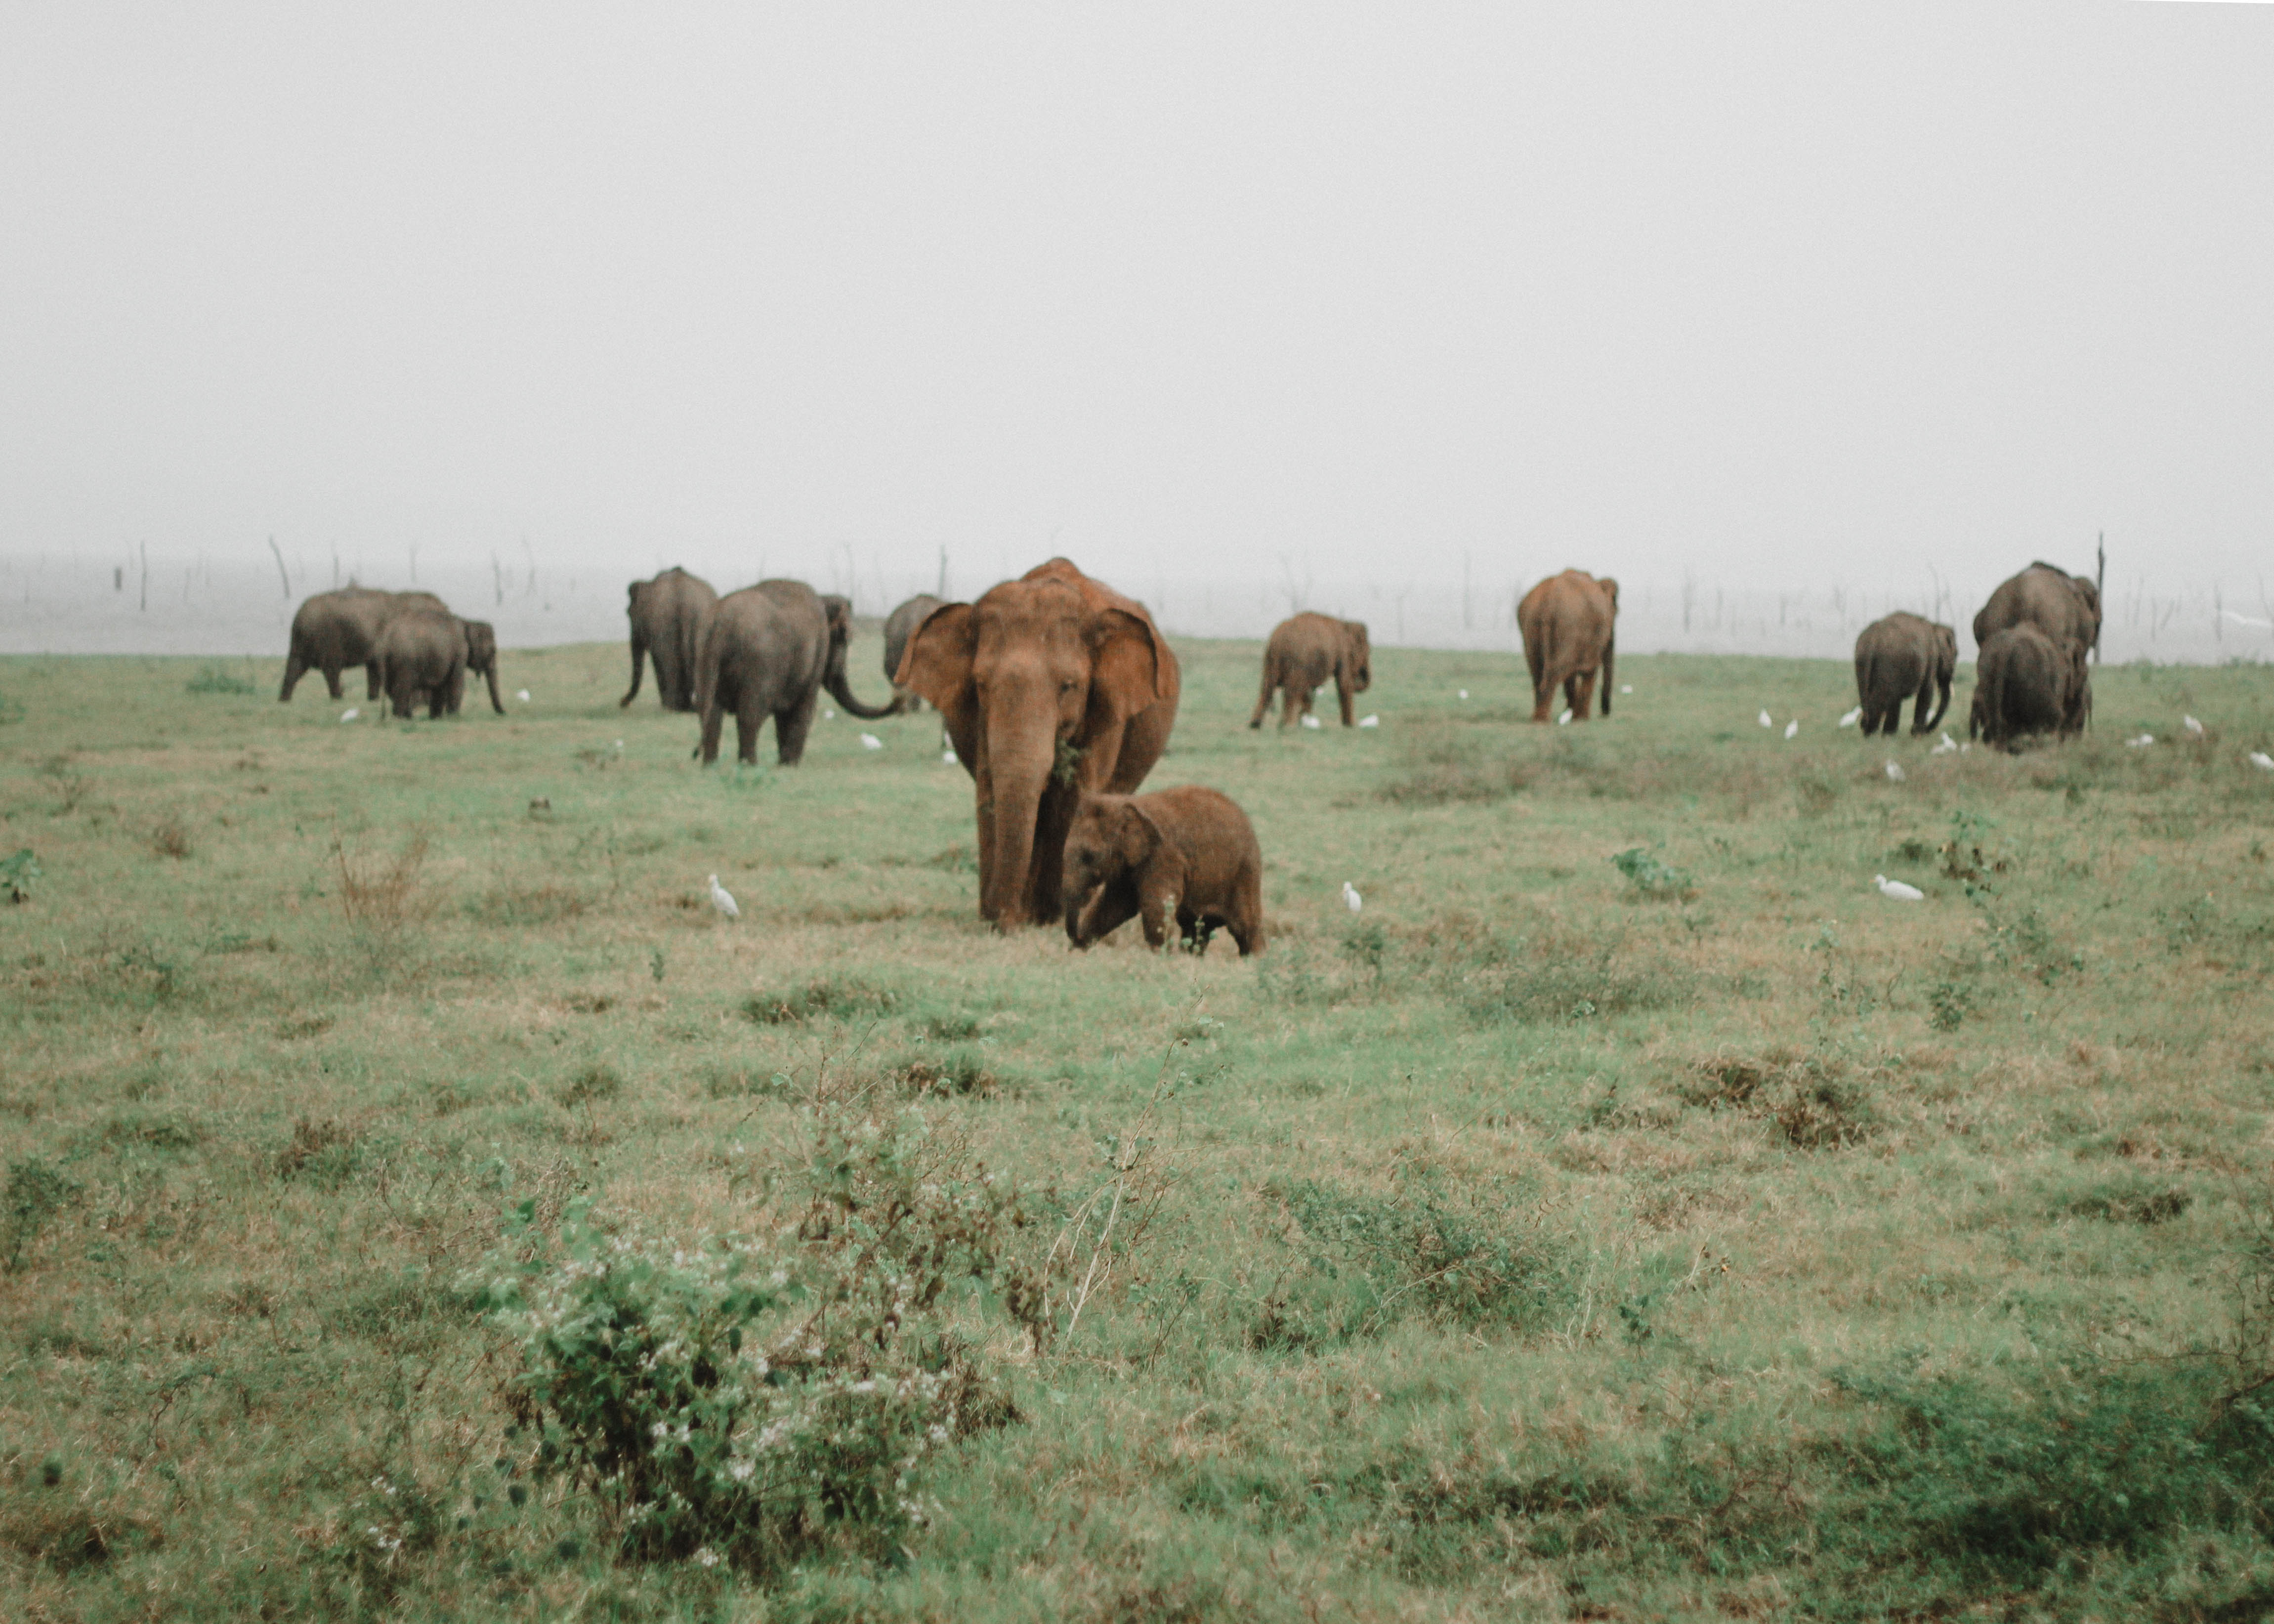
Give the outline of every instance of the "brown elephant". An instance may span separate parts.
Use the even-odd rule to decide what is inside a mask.
[[[802,582],[770,580],[720,598],[701,639],[697,667],[697,703],[703,722],[697,754],[706,765],[717,760],[725,715],[732,711],[737,721],[739,762],[755,764],[757,736],[767,716],[773,717],[779,762],[786,767],[801,762],[820,691],[825,687],[849,713],[867,720],[892,715],[891,707],[868,707],[852,693],[845,674],[845,658],[851,629],[851,606],[844,597],[818,595]]]
[[[429,718],[459,711],[469,658],[468,625],[446,611],[418,607],[392,615],[380,632],[377,656],[380,680],[396,718],[410,718],[421,699],[427,704]]]
[[[1991,747],[2011,750],[2016,739],[2037,733],[2070,733],[2068,720],[2074,710],[2074,688],[2082,665],[2033,624],[2023,624],[1993,633],[1979,650],[1968,736],[1981,736]]]
[[[884,625],[885,641],[884,672],[888,680],[894,682],[893,709],[905,711],[920,708],[923,702],[912,691],[900,687],[896,680],[907,643],[920,625],[944,600],[929,594],[921,594],[908,599],[892,610]]]
[[[1600,672],[1603,715],[1608,718],[1612,710],[1617,583],[1610,577],[1596,578],[1575,568],[1538,583],[1522,599],[1516,612],[1533,686],[1535,722],[1549,721],[1553,695],[1560,686],[1577,721],[1588,718]]]
[[[498,650],[493,627],[490,622],[479,620],[463,621],[468,645],[466,669],[469,674],[478,674],[485,678],[494,713],[503,714],[497,665]],[[453,714],[456,713],[457,705],[449,707]]]
[[[631,683],[619,707],[629,707],[640,690],[644,663],[652,661],[659,698],[666,710],[684,712],[696,710],[696,675],[703,633],[718,603],[718,595],[705,581],[674,566],[650,580],[630,583],[627,612],[630,625]]]
[[[1228,927],[1243,957],[1261,952],[1265,946],[1260,846],[1249,819],[1234,801],[1211,788],[1184,786],[1146,794],[1086,796],[1080,802],[1065,840],[1065,924],[1072,945],[1081,949],[1141,914],[1147,944],[1156,950],[1165,944],[1169,922],[1173,919],[1187,948],[1202,952],[1217,925]]]
[[[2068,574],[2040,560],[1999,585],[1974,619],[1973,630],[1978,648],[1984,648],[1997,632],[2024,624],[2035,626],[2063,650],[2074,668],[2067,683],[2069,711],[2064,718],[2060,730],[2065,735],[2081,733],[2090,718],[2091,701],[2088,655],[2097,647],[2102,625],[2102,607],[2097,585],[2090,578]]]
[[[1178,662],[1145,607],[1086,576],[1070,561],[1058,557],[991,590],[975,603],[947,603],[932,611],[910,640],[896,680],[938,709],[959,759],[975,782],[982,915],[1005,930],[1059,916],[1065,837],[1081,794],[1133,792],[1165,750],[1181,688]]]
[[[1353,697],[1370,688],[1370,644],[1367,625],[1356,620],[1341,620],[1316,613],[1302,613],[1279,624],[1271,634],[1264,657],[1262,687],[1248,726],[1260,729],[1276,690],[1283,695],[1281,729],[1312,713],[1314,691],[1331,677],[1337,688],[1342,726],[1354,726]]]
[[[311,596],[297,608],[291,627],[287,664],[279,695],[280,703],[289,703],[302,676],[311,669],[322,671],[331,699],[343,698],[342,672],[357,665],[366,667],[368,699],[376,700],[383,691],[376,653],[381,631],[395,614],[411,608],[448,613],[440,598],[424,591],[395,592],[351,586]]]
[[[1871,624],[1857,636],[1854,661],[1864,736],[1896,733],[1904,703],[1916,694],[1912,733],[1927,733],[1941,723],[1949,707],[1957,655],[1955,629],[1906,612],[1894,613]],[[1928,713],[1939,689],[1939,703],[1931,718]]]

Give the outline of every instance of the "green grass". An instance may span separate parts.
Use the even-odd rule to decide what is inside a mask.
[[[400,725],[275,694],[278,661],[0,659],[0,853],[27,852],[0,919],[0,1617],[760,1619],[2256,1618],[2274,1605],[2274,779],[2242,759],[2274,743],[2274,677],[2262,668],[2105,670],[2090,738],[2007,758],[1837,731],[1853,693],[1839,663],[1633,656],[1611,721],[1532,727],[1517,657],[1376,650],[1378,730],[1246,731],[1258,647],[1190,643],[1178,731],[1151,785],[1213,784],[1248,809],[1266,851],[1269,953],[1148,954],[1133,925],[1083,955],[1051,929],[998,937],[976,919],[970,789],[928,717],[820,723],[799,769],[697,769],[689,718],[618,709],[620,647],[507,655],[511,713]],[[911,1471],[906,1507],[812,1502],[706,1567],[700,1528],[633,1537],[622,1486],[592,1483],[491,1282],[597,1234],[646,1247],[667,1297],[671,1252],[734,1237],[784,1259],[790,1297],[734,1308],[779,1352],[800,1314],[860,1330],[817,1358],[956,1372],[975,1395]],[[712,870],[742,904],[731,927],[706,902]],[[1883,899],[1877,873],[1922,887],[1922,905]]]

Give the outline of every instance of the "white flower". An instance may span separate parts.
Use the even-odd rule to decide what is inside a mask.
[[[699,1549],[693,1557],[697,1563],[706,1569],[714,1568],[721,1559],[717,1553],[706,1546]]]
[[[729,1475],[735,1482],[746,1482],[753,1476],[755,1470],[755,1462],[745,1459],[738,1459],[729,1466]]]

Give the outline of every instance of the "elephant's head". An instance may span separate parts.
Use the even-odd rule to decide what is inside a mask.
[[[828,648],[824,672],[824,682],[828,691],[848,713],[862,719],[878,719],[898,713],[893,703],[874,708],[862,702],[852,693],[846,673],[846,659],[852,628],[852,610],[849,599],[839,595],[828,594],[820,596],[827,623]]]
[[[2069,577],[2080,605],[2085,644],[2090,648],[2097,646],[2102,622],[2102,605],[2098,587],[2093,580],[2080,575]]]
[[[1615,579],[1609,577],[1596,577],[1596,584],[1603,594],[1614,615],[1616,612],[1619,586]]]
[[[1067,831],[1064,849],[1064,918],[1068,938],[1080,947],[1088,945],[1081,929],[1081,916],[1094,897],[1104,886],[1141,867],[1153,854],[1163,837],[1157,826],[1129,796],[1085,796],[1079,803]]]
[[[486,680],[494,712],[503,714],[497,668],[497,646],[493,627],[487,621],[471,620],[463,622],[468,649],[467,671],[480,673]]]
[[[1934,667],[1938,680],[1946,687],[1954,675],[1958,650],[1956,635],[1954,627],[1937,623],[1931,627],[1934,650]]]
[[[1348,641],[1346,667],[1352,691],[1366,692],[1371,685],[1370,641],[1367,625],[1359,621],[1345,621],[1344,626]]]
[[[976,791],[983,915],[1006,929],[1058,911],[1064,834],[1080,793],[1109,788],[1131,719],[1179,692],[1175,657],[1142,609],[1082,576],[1069,564],[1055,560],[1020,580],[999,584],[975,603],[950,603],[933,610],[910,638],[896,680],[937,707]]]

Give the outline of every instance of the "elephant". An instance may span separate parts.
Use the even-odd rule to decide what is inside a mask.
[[[675,566],[646,581],[630,583],[627,612],[630,625],[631,683],[619,707],[629,707],[640,691],[644,661],[652,661],[659,698],[666,710],[684,712],[695,711],[696,672],[703,632],[717,605],[718,595],[707,583]]]
[[[1017,581],[999,583],[974,603],[945,603],[926,618],[909,641],[896,680],[937,707],[960,763],[974,779],[982,916],[1004,931],[1060,916],[1065,837],[1082,793],[1127,793],[1136,789],[1166,748],[1181,691],[1178,658],[1143,605],[1088,577],[1065,558],[1053,558]]]
[[[2102,625],[2102,607],[2097,585],[2090,578],[2068,574],[2041,560],[1999,585],[1974,619],[1973,630],[1978,648],[1985,648],[1991,637],[1999,631],[2024,624],[2034,625],[2066,652],[2074,668],[2068,685],[2070,708],[2059,729],[2065,735],[2081,733],[2090,718],[2091,703],[2088,655],[2097,647]]]
[[[1516,611],[1534,690],[1533,722],[1549,721],[1552,699],[1559,685],[1562,688],[1576,721],[1588,720],[1600,671],[1603,715],[1608,718],[1612,710],[1617,583],[1610,577],[1594,578],[1575,568],[1538,583],[1523,598]]]
[[[1281,729],[1312,713],[1313,692],[1331,676],[1337,688],[1342,726],[1354,726],[1353,696],[1370,688],[1370,644],[1366,624],[1353,620],[1341,620],[1316,613],[1302,613],[1279,624],[1271,634],[1264,657],[1262,687],[1248,726],[1260,729],[1276,689],[1283,695]]]
[[[343,698],[341,673],[358,665],[366,666],[368,699],[376,700],[383,691],[376,653],[381,631],[395,614],[410,608],[448,613],[440,598],[422,590],[399,593],[351,586],[311,596],[297,608],[292,623],[288,659],[279,695],[280,703],[290,703],[301,676],[312,668],[323,672],[331,699]]]
[[[1949,708],[1957,654],[1955,629],[1906,612],[1897,612],[1871,623],[1857,636],[1854,659],[1864,736],[1896,733],[1904,702],[1916,695],[1912,733],[1925,734],[1941,723]],[[1928,716],[1939,688],[1939,704]]]
[[[485,677],[494,713],[504,714],[497,668],[497,644],[493,624],[481,620],[463,621],[468,646],[466,672]],[[459,707],[454,703],[449,709],[454,715]]]
[[[923,702],[911,691],[900,688],[896,680],[905,649],[915,630],[944,600],[929,594],[920,594],[898,605],[885,620],[884,629],[885,643],[884,670],[888,680],[895,681],[894,709],[903,711],[920,708]]]
[[[758,733],[767,715],[774,718],[778,759],[782,766],[796,765],[802,757],[822,687],[853,716],[872,720],[893,714],[891,708],[864,705],[850,690],[844,670],[851,625],[851,604],[843,597],[818,595],[800,581],[768,580],[720,598],[702,636],[696,668],[696,703],[703,722],[696,753],[706,766],[717,760],[724,718],[731,710],[737,719],[739,762],[755,764]]]
[[[380,680],[395,717],[408,719],[421,698],[427,703],[429,718],[459,711],[470,652],[467,624],[446,611],[421,607],[408,610],[390,617],[380,632],[377,654]]]
[[[2034,624],[2022,624],[1993,633],[1979,650],[1969,731],[1969,739],[1979,735],[1992,747],[2011,750],[2015,739],[2028,734],[2048,732],[2069,733],[2068,720],[2074,710],[2074,688],[2082,664]]]
[[[1216,925],[1228,927],[1243,958],[1264,950],[1261,848],[1249,819],[1232,800],[1211,788],[1184,786],[1146,794],[1086,796],[1079,803],[1065,840],[1065,925],[1073,947],[1081,949],[1141,914],[1147,944],[1156,950],[1164,944],[1172,918],[1187,948],[1203,952]]]

